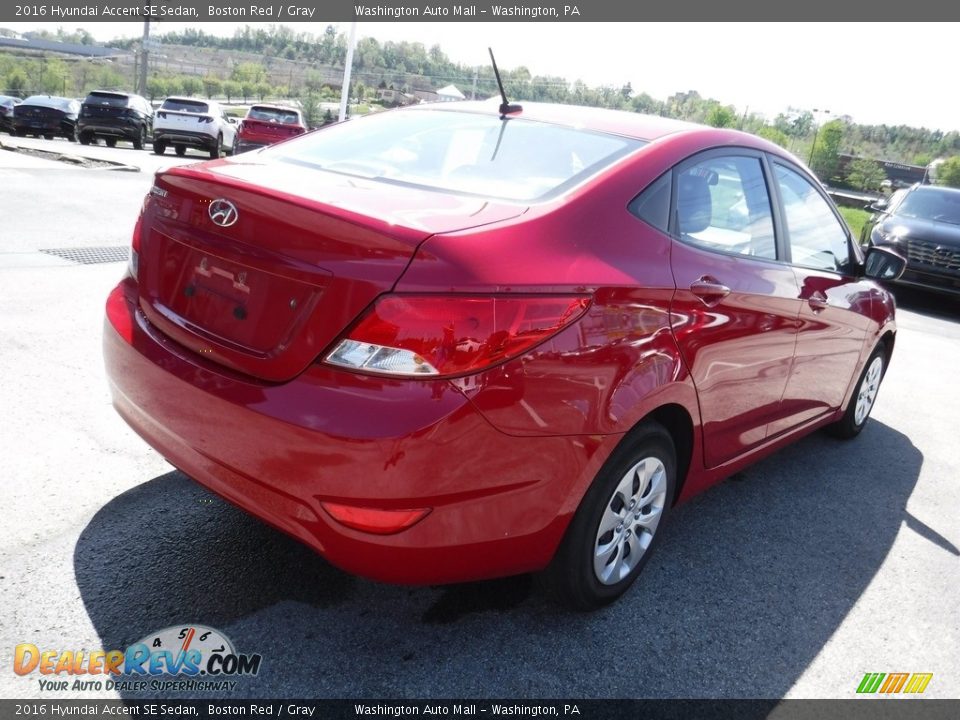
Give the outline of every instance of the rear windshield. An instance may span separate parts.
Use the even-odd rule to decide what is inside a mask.
[[[921,188],[907,194],[896,211],[897,215],[919,218],[960,225],[960,192],[955,192]]]
[[[173,111],[197,113],[206,113],[208,110],[208,104],[204,102],[186,99],[173,99],[172,98],[164,101],[160,109]]]
[[[129,99],[127,96],[113,93],[91,92],[85,100],[85,103],[92,104],[103,105],[113,107],[127,107]]]
[[[24,105],[45,107],[57,109],[68,113],[74,110],[74,101],[67,98],[52,96],[29,96],[23,103]],[[78,102],[75,107],[80,107]]]
[[[247,117],[248,119],[286,124],[297,124],[299,120],[298,114],[296,112],[277,108],[254,106],[250,108]]]
[[[517,118],[501,119],[496,116],[452,111],[393,111],[331,126],[288,143],[261,151],[280,160],[353,176],[516,201],[541,200],[560,193],[646,143],[639,140]]]

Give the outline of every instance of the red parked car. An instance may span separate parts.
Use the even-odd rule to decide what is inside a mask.
[[[241,121],[234,139],[234,154],[240,153],[259,148],[306,133],[308,129],[299,110],[285,106],[260,104],[251,106],[243,120]]]
[[[458,103],[397,110],[333,126],[252,155],[172,168],[158,174],[134,230],[130,271],[108,298],[104,345],[114,404],[125,420],[170,462],[216,493],[295,537],[349,572],[399,583],[447,583],[544,570],[563,598],[579,608],[603,605],[623,593],[647,561],[671,507],[819,427],[850,438],[864,427],[895,344],[894,299],[869,277],[896,278],[904,259],[880,247],[863,253],[814,176],[785,150],[751,135],[633,114],[562,106],[527,105],[504,116],[487,103]]]

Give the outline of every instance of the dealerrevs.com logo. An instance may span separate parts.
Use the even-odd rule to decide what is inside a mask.
[[[169,627],[147,636],[123,650],[69,650],[41,649],[30,643],[17,644],[14,654],[14,672],[22,677],[39,672],[38,682],[41,691],[204,691],[232,691],[240,677],[258,675],[263,657],[259,654],[242,654],[237,652],[229,639],[216,629],[198,625]]]

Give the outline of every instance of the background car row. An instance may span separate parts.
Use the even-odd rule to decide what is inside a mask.
[[[189,147],[202,150],[214,158],[230,153],[251,150],[306,132],[307,127],[299,109],[276,104],[256,104],[250,107],[242,120],[232,116],[216,101],[182,97],[167,97],[156,111],[144,97],[130,93],[97,90],[89,93],[83,101],[59,96],[35,95],[23,100],[9,96],[0,96],[0,130],[20,137],[30,135],[52,139],[57,135],[85,145],[103,140],[108,147],[115,147],[118,141],[130,142],[135,149],[143,149],[151,141],[154,153],[162,155],[169,146],[181,157]]]

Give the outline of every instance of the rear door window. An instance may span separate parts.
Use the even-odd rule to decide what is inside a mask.
[[[752,156],[710,156],[677,172],[675,185],[676,231],[682,241],[714,250],[776,260],[777,255],[771,204],[760,159]]]

